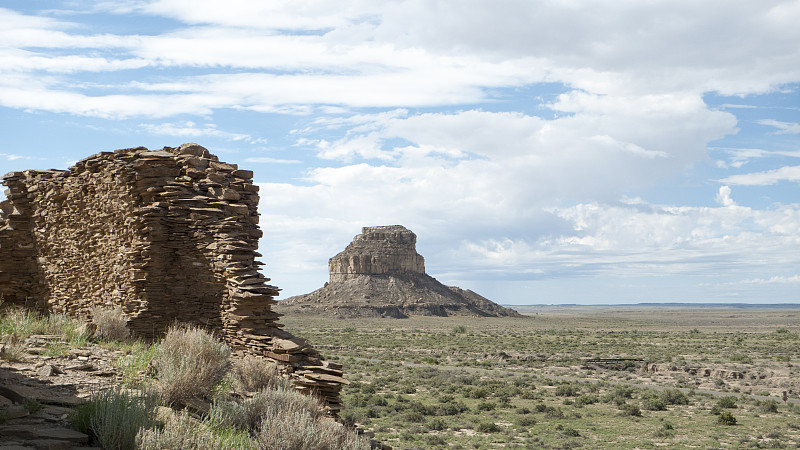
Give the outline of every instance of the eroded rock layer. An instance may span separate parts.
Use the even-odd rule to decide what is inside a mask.
[[[498,305],[472,291],[446,286],[425,273],[424,258],[416,252],[416,235],[402,225],[365,227],[344,250],[329,260],[330,281],[323,288],[308,294],[292,297],[276,305],[276,310],[295,311],[304,311],[342,318],[363,317],[383,317],[404,318],[414,315],[439,316],[465,315],[476,316],[521,316],[515,311]]]
[[[68,170],[11,172],[3,176],[7,199],[0,203],[0,297],[3,302],[64,313],[90,321],[93,308],[121,306],[129,319],[128,326],[135,335],[157,338],[175,321],[195,323],[214,330],[237,352],[255,354],[281,362],[299,390],[316,392],[326,399],[331,410],[339,409],[339,392],[344,382],[339,364],[325,361],[306,341],[280,329],[279,314],[272,310],[278,290],[259,272],[257,245],[262,233],[258,226],[258,187],[252,181],[253,172],[222,162],[196,143],[154,151],[142,147],[100,153],[82,160]]]

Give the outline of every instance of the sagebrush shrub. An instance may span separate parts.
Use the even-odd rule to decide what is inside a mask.
[[[289,386],[285,385],[276,389],[261,391],[250,400],[235,406],[229,402],[216,405],[211,412],[212,420],[221,425],[232,426],[237,428],[255,430],[255,439],[261,448],[270,449],[305,450],[368,450],[370,446],[369,442],[339,424],[324,416],[322,404],[318,399],[298,392]]]
[[[249,391],[258,391],[266,388],[270,388],[276,385],[284,382],[277,364],[264,359],[248,355],[233,362],[233,370],[237,382],[240,388]]]
[[[230,348],[217,340],[205,330],[193,326],[189,327],[172,327],[158,346],[152,363],[156,373],[158,393],[163,403],[167,405],[188,400],[196,397],[210,399],[214,391],[214,387],[223,379],[230,368]]]
[[[318,399],[298,392],[287,383],[282,385],[276,385],[271,389],[260,391],[252,398],[240,402],[232,401],[221,401],[215,402],[209,414],[212,421],[222,426],[246,430],[257,430],[261,425],[263,417],[275,414],[303,413],[313,420],[319,420],[324,414],[322,403]]]
[[[245,435],[240,435],[238,439],[227,439],[216,435],[206,424],[196,421],[187,412],[183,411],[178,413],[161,428],[156,427],[148,429],[142,429],[136,436],[137,450],[174,450],[197,449],[213,449],[217,450],[238,449],[247,450],[256,448]]]

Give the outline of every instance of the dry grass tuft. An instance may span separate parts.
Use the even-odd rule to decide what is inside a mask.
[[[106,340],[123,341],[127,339],[130,335],[127,325],[128,320],[121,307],[117,307],[112,309],[96,307],[92,309],[93,324],[97,325],[94,334],[97,338]]]
[[[4,343],[0,344],[0,359],[2,359],[11,362],[22,361],[25,348],[24,342],[15,334],[9,334],[4,337]]]

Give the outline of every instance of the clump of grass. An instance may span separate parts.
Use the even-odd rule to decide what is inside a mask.
[[[2,359],[11,362],[21,361],[23,358],[25,346],[24,342],[15,334],[6,335],[4,344],[0,353],[0,359]]]
[[[192,326],[188,327],[172,327],[156,349],[152,363],[156,373],[158,394],[164,404],[169,405],[197,397],[210,399],[214,391],[214,387],[223,379],[230,368],[230,347],[216,340],[209,333],[199,328]]]
[[[82,343],[86,343],[86,336],[78,331],[83,322],[62,314],[50,314],[44,315],[38,311],[16,306],[8,306],[0,309],[0,334],[5,335],[13,334],[22,339],[35,334],[46,334],[61,335],[70,342],[75,341]]]
[[[251,356],[247,356],[233,362],[233,370],[237,384],[243,389],[249,391],[256,391],[271,387],[282,383],[283,378],[277,364],[264,359]]]
[[[101,340],[121,341],[126,340],[130,335],[127,325],[128,320],[121,307],[111,308],[113,309],[96,307],[92,309],[92,320],[96,327],[95,336]]]
[[[141,384],[143,376],[156,353],[156,346],[147,344],[140,341],[135,341],[128,347],[130,354],[116,360],[115,365],[123,370],[123,376],[122,385],[135,387]]]
[[[5,335],[12,334],[21,338],[36,334],[46,334],[47,322],[38,312],[28,309],[16,306],[9,306],[3,309],[0,318],[0,333]]]
[[[87,335],[79,330],[83,322],[62,314],[54,314],[44,315],[37,311],[17,306],[10,306],[0,309],[0,334],[5,336],[5,345],[0,358],[10,361],[20,361],[24,353],[24,339],[32,335],[43,334],[60,335],[71,346],[81,346],[87,344]],[[59,348],[52,347],[53,352],[58,353]]]
[[[118,388],[112,388],[92,396],[88,402],[78,406],[73,413],[72,422],[78,430],[91,435],[103,448],[127,450],[136,448],[136,437],[140,430],[152,427],[156,424],[154,411],[157,405],[156,397],[148,391],[132,392]]]
[[[23,406],[30,414],[34,414],[44,408],[44,405],[37,400],[33,399],[25,399],[23,405]]]

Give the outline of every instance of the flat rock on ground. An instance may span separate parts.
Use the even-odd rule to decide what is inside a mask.
[[[47,348],[48,344],[58,343],[58,336],[32,336],[24,342],[24,351],[19,361],[10,362],[0,358],[0,450],[23,449],[39,449],[56,450],[78,448],[93,448],[89,441],[89,436],[74,429],[69,420],[72,409],[98,390],[120,384],[122,380],[122,371],[114,365],[115,360],[125,356],[125,352],[108,350],[96,345],[67,350],[58,356],[51,356]]]

